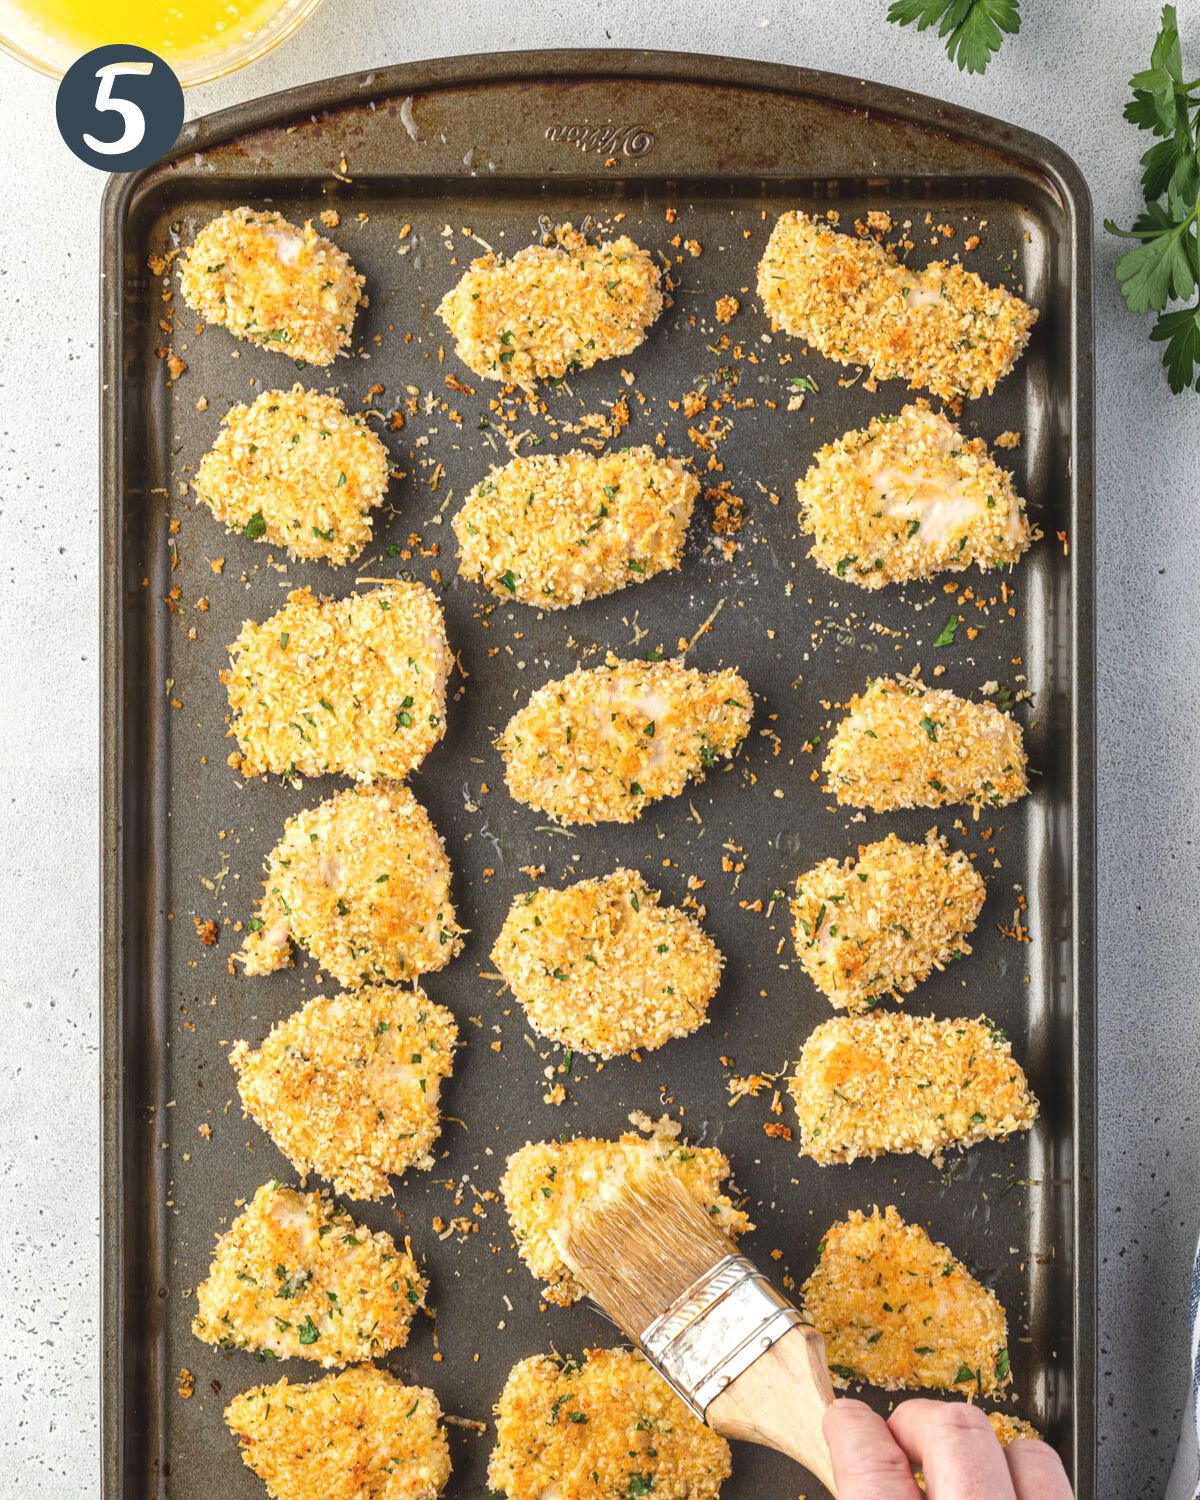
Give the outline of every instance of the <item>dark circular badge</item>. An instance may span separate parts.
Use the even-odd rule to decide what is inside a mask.
[[[90,50],[70,67],[61,80],[56,98],[56,114],[59,131],[68,148],[85,163],[106,172],[128,171],[151,165],[165,154],[175,142],[184,120],[184,99],[180,83],[167,63],[150,51],[134,45],[110,44]]]

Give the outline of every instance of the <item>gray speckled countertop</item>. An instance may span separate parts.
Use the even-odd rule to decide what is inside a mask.
[[[1199,592],[1200,396],[1169,399],[1144,329],[1122,309],[1111,275],[1118,250],[1098,224],[1105,214],[1127,221],[1136,209],[1138,138],[1119,115],[1128,74],[1144,64],[1157,21],[1158,0],[1026,0],[1024,29],[980,80],[960,76],[934,40],[885,25],[886,0],[793,0],[789,3],[615,0],[590,8],[571,0],[452,0],[427,10],[386,0],[329,0],[307,27],[258,67],[189,96],[192,114],[331,74],[419,57],[537,46],[648,46],[757,57],[859,75],[948,98],[1048,134],[1075,157],[1090,184],[1097,211],[1100,1008],[1100,1492],[1105,1498],[1160,1495],[1170,1463],[1186,1383],[1184,1309],[1187,1266],[1200,1221],[1195,1133],[1200,1131],[1200,947],[1190,933],[1200,902],[1200,779],[1195,772],[1200,721]],[[5,1364],[0,1386],[0,1471],[19,1478],[26,1500],[62,1500],[96,1492],[98,1428],[97,1084],[97,228],[101,178],[68,155],[55,134],[52,84],[0,59],[0,134],[7,177],[0,274],[6,317],[0,355],[0,647],[7,667],[0,705],[0,847],[6,852],[0,920],[5,1015],[11,1027],[0,1077],[0,1259],[12,1284],[3,1301]],[[1200,26],[1189,51],[1200,61]]]

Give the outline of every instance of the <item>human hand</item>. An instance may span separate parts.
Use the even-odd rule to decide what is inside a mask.
[[[823,1430],[830,1447],[839,1500],[922,1500],[912,1467],[924,1471],[929,1500],[1072,1500],[1072,1489],[1056,1452],[1041,1440],[1021,1439],[1002,1449],[982,1409],[966,1403],[915,1399],[899,1404],[887,1422],[861,1401],[840,1399],[825,1411]]]

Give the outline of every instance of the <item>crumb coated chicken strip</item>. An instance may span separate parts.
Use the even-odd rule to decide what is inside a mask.
[[[408,1249],[400,1250],[387,1232],[371,1232],[320,1192],[300,1192],[271,1181],[258,1189],[251,1202],[218,1241],[207,1279],[197,1289],[198,1310],[191,1331],[204,1342],[226,1348],[241,1348],[279,1359],[301,1358],[332,1367],[369,1359],[406,1344],[412,1318],[424,1302],[427,1285]]]
[[[883,1012],[874,1015],[835,1018],[817,1027],[808,1038],[789,1086],[800,1124],[800,1153],[823,1166],[891,1153],[917,1153],[941,1163],[946,1148],[966,1148],[987,1139],[1003,1139],[1032,1127],[1038,1113],[1037,1101],[1003,1031],[988,1020],[938,1019]]]
[[[239,208],[228,210],[200,230],[181,262],[181,290],[186,303],[207,322],[224,327],[236,337],[285,354],[290,358],[326,367],[349,345],[356,309],[363,303],[364,278],[356,273],[347,254],[314,230],[310,221],[301,230],[276,212]]]
[[[621,868],[601,879],[584,880],[563,889],[540,889],[515,898],[490,955],[538,1033],[571,1049],[606,1058],[658,1047],[703,1025],[720,981],[723,955],[695,918],[680,908],[660,904],[660,892],[649,887],[639,873]]]
[[[439,1099],[442,1081],[450,1075],[459,1033],[449,1010],[431,1001],[422,990],[369,985],[353,993],[315,997],[272,1030],[258,1050],[239,1040],[229,1055],[245,1110],[258,1122],[301,1175],[315,1170],[341,1194],[371,1200],[389,1193],[389,1175],[401,1176],[410,1166],[426,1169],[433,1165],[432,1148],[440,1127]]]
[[[857,859],[826,859],[798,878],[792,906],[794,944],[806,974],[835,1007],[857,1012],[868,1009],[884,994],[909,994],[920,981],[955,957],[971,953],[965,935],[972,931],[985,897],[985,883],[963,851],[952,851],[934,828],[923,843],[905,842],[890,833],[882,840],[859,848]]]
[[[974,563],[982,570],[1013,567],[1035,537],[1010,475],[991,460],[982,438],[966,439],[953,423],[922,400],[904,407],[896,417],[874,417],[866,430],[853,430],[817,451],[814,464],[797,484],[801,530],[815,540],[809,554],[823,570],[870,590],[892,583],[928,579],[941,572],[962,572]]]
[[[194,484],[197,495],[229,530],[287,549],[290,555],[301,560],[324,559],[337,566],[356,559],[372,537],[372,509],[380,504],[387,489],[389,460],[385,446],[360,416],[349,414],[340,399],[296,385],[290,391],[266,390],[250,405],[236,405],[227,413],[213,447],[201,461]]]
[[[531,390],[539,380],[558,380],[574,369],[586,370],[601,360],[627,355],[638,347],[663,308],[659,270],[650,253],[625,236],[592,245],[568,223],[556,228],[553,243],[529,245],[507,260],[491,252],[475,261],[436,309],[455,341],[457,355],[475,374]]]
[[[516,458],[477,485],[452,522],[459,545],[459,572],[501,598],[549,609],[565,608],[605,595],[678,567],[699,484],[677,459],[659,458],[651,448],[645,446],[597,455],[577,452]]]
[[[290,965],[292,942],[301,945],[322,969],[349,990],[380,981],[399,983],[442,968],[461,950],[462,938],[450,894],[451,870],[444,846],[426,813],[406,786],[388,784],[346,790],[291,817],[267,862],[264,890],[238,956],[248,976],[267,974]]]
[[[892,253],[874,241],[837,232],[799,211],[790,211],[777,221],[758,269],[758,291],[773,329],[781,329],[841,364],[866,366],[875,379],[904,378],[911,388],[924,387],[945,399],[991,393],[997,382],[1011,370],[1025,348],[1038,312],[1003,286],[991,286],[956,262],[936,261],[917,271],[899,263]]]
[[[540,688],[509,722],[498,740],[511,796],[566,824],[636,821],[649,803],[678,794],[719,758],[731,759],[749,729],[753,701],[746,680],[733,668],[710,673],[684,667],[680,661],[646,662],[611,660],[605,667],[581,669]]]
[[[731,1452],[727,1442],[693,1414],[639,1353],[620,1348],[587,1350],[583,1361],[534,1355],[512,1368],[497,1405],[497,1440],[488,1469],[488,1487],[511,1500],[592,1500],[648,1495],[668,1500],[715,1500],[731,1469]]]
[[[243,1391],[225,1408],[225,1422],[239,1442],[243,1463],[263,1481],[272,1500],[436,1500],[451,1475],[451,1460],[438,1397],[428,1388],[405,1385],[384,1369],[362,1365],[306,1383],[282,1380]]]
[[[913,679],[876,679],[847,705],[848,712],[832,736],[823,766],[827,779],[825,790],[834,793],[839,804],[881,812],[918,807],[934,808],[963,802],[977,809],[1005,805],[1028,794],[1026,754],[1020,725],[989,702],[969,702],[948,690],[928,689]]]
[[[247,622],[230,649],[230,667],[222,672],[241,754],[230,761],[247,779],[268,772],[290,777],[345,773],[367,782],[379,777],[403,778],[420,763],[445,732],[446,684],[453,664],[440,605],[430,590],[420,583],[399,581],[339,600],[315,596],[307,587],[291,592],[284,607],[263,623]]]
[[[531,1143],[509,1156],[500,1188],[521,1259],[534,1276],[547,1282],[541,1294],[549,1302],[566,1307],[585,1295],[585,1289],[573,1278],[560,1253],[557,1238],[566,1230],[575,1211],[611,1181],[616,1181],[638,1165],[658,1161],[682,1182],[691,1196],[706,1208],[719,1228],[732,1238],[754,1227],[745,1213],[735,1207],[721,1189],[732,1168],[722,1151],[628,1133],[615,1140],[576,1138],[571,1140]]]

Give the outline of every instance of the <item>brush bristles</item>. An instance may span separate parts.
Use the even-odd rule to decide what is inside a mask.
[[[576,1278],[626,1335],[637,1342],[646,1328],[719,1261],[737,1250],[676,1177],[658,1162],[637,1166],[605,1181],[596,1195],[582,1206],[555,1239],[562,1257]]]

